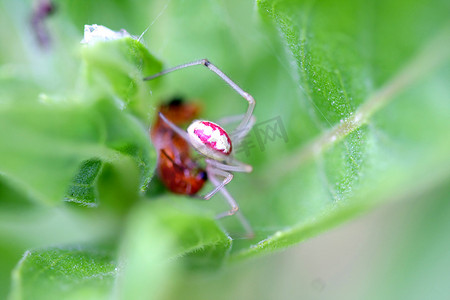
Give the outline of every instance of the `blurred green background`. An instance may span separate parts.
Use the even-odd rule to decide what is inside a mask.
[[[28,299],[448,299],[450,272],[450,175],[450,30],[448,1],[298,1],[292,0],[218,1],[95,1],[55,0],[53,14],[45,16],[47,1],[0,1],[0,298]],[[147,133],[160,102],[179,94],[202,105],[202,117],[211,120],[244,112],[247,104],[214,75],[200,67],[174,73],[149,83],[140,79],[161,69],[201,58],[208,58],[255,98],[257,125],[248,138],[249,152],[239,152],[238,158],[255,166],[252,174],[237,174],[228,187],[257,236],[250,240],[242,238],[243,229],[235,217],[215,221],[214,215],[228,208],[219,195],[205,203],[160,191],[153,177],[156,155]],[[87,46],[80,45],[85,24],[100,24],[117,31],[123,28],[136,37],[142,34],[142,44],[130,39]],[[262,149],[256,133],[269,134],[264,122],[279,117],[288,139],[270,138]]]

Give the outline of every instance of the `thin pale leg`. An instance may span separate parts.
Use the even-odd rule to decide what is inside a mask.
[[[217,175],[223,177],[224,177],[224,179],[221,183],[217,185],[215,183],[215,188],[210,192],[201,198],[205,199],[203,200],[208,200],[213,196],[221,189],[232,180],[233,176],[234,175],[230,173],[222,170],[207,166],[207,173],[209,178],[215,177]]]
[[[256,120],[254,116],[251,116],[251,117],[246,127],[239,131],[234,130],[231,134],[230,136],[233,143],[233,145],[238,145],[242,140],[248,133],[252,128]],[[217,123],[222,126],[225,126],[231,123],[235,123],[243,118],[244,114],[239,114],[241,115],[236,115],[224,117],[218,120]]]
[[[224,186],[220,191],[222,193],[229,204],[231,208],[230,210],[219,214],[215,217],[218,219],[228,216],[232,216],[233,215],[239,210],[239,206],[236,202],[228,192]],[[210,181],[216,186],[220,185],[219,181],[214,176],[210,176]]]
[[[206,159],[206,162],[210,165],[214,167],[225,171],[236,172],[250,173],[253,169],[252,166],[241,162],[233,158],[229,158],[226,164],[224,163],[219,162],[212,159]],[[227,164],[230,162],[232,165]]]
[[[220,191],[227,201],[231,207],[231,210],[221,213],[216,216],[216,219],[218,219],[236,214],[239,220],[244,228],[246,232],[246,236],[251,239],[254,235],[254,233],[251,227],[251,226],[244,216],[239,212],[238,213],[239,207],[236,202],[233,198],[228,192],[224,186]],[[210,179],[213,184],[217,186],[219,183],[217,179],[213,177]]]
[[[192,146],[188,135],[187,132],[180,128],[174,124],[169,120],[160,112],[159,111],[159,116],[168,126],[185,140]]]
[[[171,68],[150,76],[144,78],[144,80],[151,80],[174,71],[197,65],[203,65],[205,66],[220,77],[223,80],[248,102],[249,106],[240,123],[235,130],[240,131],[247,127],[254,110],[255,105],[255,101],[253,97],[249,94],[243,90],[226,75],[218,68],[206,59],[204,59],[184,64]]]
[[[240,211],[239,210],[236,214],[243,227],[246,232],[245,238],[251,239],[254,238],[255,234],[249,222],[248,221]]]
[[[235,115],[223,117],[215,122],[219,124],[219,125],[224,126],[229,125],[229,124],[238,122],[243,118],[245,114],[238,114],[240,115]]]
[[[242,141],[248,134],[253,127],[254,124],[256,119],[255,119],[254,115],[253,117],[252,115],[247,126],[240,131],[235,131],[231,132],[231,139],[233,143],[233,145],[238,146]]]

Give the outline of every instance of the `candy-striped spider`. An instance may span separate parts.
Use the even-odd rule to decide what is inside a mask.
[[[215,187],[212,191],[201,198],[208,200],[219,191],[225,197],[231,208],[230,210],[217,215],[217,218],[233,215],[239,210],[239,206],[233,198],[228,192],[225,187],[233,178],[233,172],[251,172],[253,167],[235,159],[233,153],[233,146],[236,147],[245,137],[251,129],[255,120],[253,113],[255,105],[255,101],[252,96],[243,90],[219,69],[206,59],[200,60],[180,65],[150,76],[144,78],[144,80],[151,80],[171,72],[193,66],[203,65],[216,74],[248,102],[248,108],[245,114],[236,116],[227,117],[218,122],[219,124],[204,120],[194,120],[187,129],[187,132],[178,127],[169,120],[160,112],[160,118],[192,146],[199,154],[205,157],[207,177]],[[230,135],[221,127],[229,123],[240,121],[238,125]],[[238,213],[238,216],[249,235],[253,234],[251,227],[242,215]],[[224,179],[219,181],[218,176]]]

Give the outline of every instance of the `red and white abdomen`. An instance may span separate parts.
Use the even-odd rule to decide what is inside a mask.
[[[229,156],[232,150],[232,144],[230,138],[224,129],[217,124],[209,121],[196,120],[188,127],[187,131],[191,142],[195,149],[204,155],[211,158],[219,160],[223,160],[224,156]]]

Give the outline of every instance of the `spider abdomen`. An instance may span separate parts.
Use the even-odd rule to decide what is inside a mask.
[[[208,121],[200,120],[196,120],[188,127],[187,131],[192,144],[199,152],[208,157],[221,160],[224,155],[229,156],[232,150],[232,145],[230,137],[227,133],[222,127],[215,123]]]

